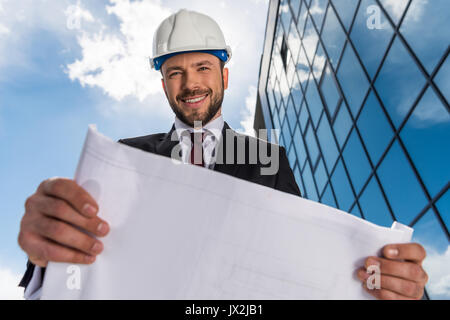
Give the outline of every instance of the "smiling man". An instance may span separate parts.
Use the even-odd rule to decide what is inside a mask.
[[[228,69],[224,67],[231,57],[231,50],[226,44],[222,32],[216,22],[208,16],[193,11],[181,10],[163,21],[156,32],[154,39],[154,54],[150,65],[162,73],[162,86],[169,104],[175,115],[175,120],[170,132],[120,140],[120,142],[148,152],[179,159],[184,163],[198,165],[209,169],[296,195],[301,196],[283,148],[236,132],[223,120],[221,112],[224,93],[228,86]],[[54,178],[42,182],[35,193],[26,200],[24,214],[18,239],[19,244],[29,257],[28,267],[20,285],[26,287],[25,298],[39,298],[42,276],[49,261],[90,264],[103,249],[102,242],[90,235],[100,238],[109,233],[108,223],[97,216],[99,208],[94,199],[72,179]],[[365,270],[372,265],[378,265],[381,272],[381,288],[368,291],[379,299],[421,299],[427,277],[421,265],[426,253],[420,244],[392,244],[383,248],[383,257],[368,257],[365,264],[356,272],[364,284],[369,275]],[[269,174],[263,171],[276,162],[276,166]]]

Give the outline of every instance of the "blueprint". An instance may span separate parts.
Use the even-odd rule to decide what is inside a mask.
[[[391,228],[381,227],[334,208],[270,188],[197,166],[188,165],[115,142],[97,132],[94,126],[90,125],[75,175],[76,181],[93,195],[99,205],[99,216],[109,222],[111,232],[103,238],[104,250],[92,265],[79,265],[49,262],[43,284],[42,299],[370,299],[356,276],[356,271],[369,255],[379,255],[382,247],[389,243],[402,243],[411,241],[412,229],[395,222]]]

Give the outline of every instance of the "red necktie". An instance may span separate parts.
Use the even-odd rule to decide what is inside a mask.
[[[199,134],[201,133],[196,133],[192,132],[190,133],[192,145],[191,151],[191,155],[190,160],[191,158],[191,164],[193,164],[204,167],[203,152],[203,141],[205,133]]]

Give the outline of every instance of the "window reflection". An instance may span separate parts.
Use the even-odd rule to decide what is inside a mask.
[[[419,94],[425,83],[425,79],[399,39],[396,38],[390,50],[378,77],[375,84],[377,90],[391,118],[396,126],[399,126],[410,109]]]
[[[349,181],[346,174],[341,160],[340,159],[332,176],[332,183],[337,199],[338,205],[340,210],[348,211],[354,200],[353,192],[352,192]]]
[[[385,201],[380,190],[380,188],[375,178],[373,176],[365,189],[359,200],[360,205],[364,213],[365,219],[382,226],[391,227],[393,220]]]
[[[425,94],[414,111],[401,133],[401,137],[411,157],[431,195],[433,198],[450,180],[450,115],[448,111],[437,97],[432,88],[428,88]]]
[[[374,165],[376,165],[393,137],[393,132],[391,126],[390,126],[386,117],[373,92],[371,92],[359,117],[357,124],[363,140],[368,150],[369,155]]]
[[[355,117],[358,113],[364,98],[368,89],[368,81],[360,65],[352,48],[348,44],[345,49],[343,58],[339,68],[337,76],[350,108]]]
[[[352,182],[356,193],[357,195],[367,180],[371,172],[371,168],[364,151],[360,140],[355,130],[353,130],[348,141],[343,153],[344,158],[344,162],[347,164],[347,168]]]
[[[448,30],[450,30],[450,13],[448,0],[419,1],[415,0],[410,6],[403,22],[401,26],[400,31],[404,36],[429,73],[433,73],[432,72],[448,47],[449,43],[449,39]]]
[[[343,30],[338,20],[334,11],[330,5],[327,14],[326,19],[322,33],[322,40],[324,44],[326,50],[333,66],[335,70],[341,54],[346,38]]]
[[[401,223],[408,224],[417,216],[427,203],[426,199],[414,173],[405,156],[397,140],[389,151],[386,157],[381,164],[378,170],[378,175],[385,191],[394,213],[396,217]]]
[[[393,30],[390,24],[386,22],[386,18],[380,9],[381,21],[383,22],[380,29],[369,29],[367,26],[367,7],[376,5],[375,0],[363,0],[359,8],[353,29],[352,28],[351,38],[370,76],[373,78],[378,68],[393,34]]]

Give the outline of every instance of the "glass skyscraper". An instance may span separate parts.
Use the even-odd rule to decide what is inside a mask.
[[[450,1],[444,0],[270,0],[267,25],[259,78],[255,128],[279,129],[275,142],[285,147],[299,187],[304,197],[335,207],[380,225],[390,226],[394,220],[415,228],[413,240],[422,244],[429,253],[423,265],[430,278],[426,292],[427,297],[433,299],[450,299],[450,252],[449,247],[450,205],[450,60],[449,56],[450,24]]]

